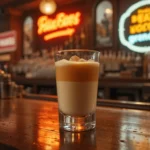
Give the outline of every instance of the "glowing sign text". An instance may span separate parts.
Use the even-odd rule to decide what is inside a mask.
[[[145,24],[141,24],[131,25],[130,28],[130,34],[134,34],[143,32],[147,32],[150,31],[150,23],[143,23]]]
[[[57,18],[52,19],[47,16],[42,16],[38,19],[37,23],[38,27],[38,33],[39,35],[50,32],[53,32],[57,30],[65,28],[76,26],[80,23],[80,19],[81,13],[79,12],[74,13],[70,14],[66,14],[62,12],[62,13],[57,14],[56,17]],[[56,34],[54,35],[56,36],[51,35],[51,36],[50,40],[51,39],[53,38],[51,37],[55,37],[63,35],[64,36],[64,34],[62,34],[62,31],[59,35],[58,32],[58,30]],[[69,32],[71,31],[67,30],[66,35],[69,35],[72,33],[73,34],[74,32]],[[47,37],[46,35],[45,38],[46,40],[49,35],[50,38],[50,33]],[[63,32],[64,33],[64,29]],[[68,34],[67,33],[68,31]]]
[[[150,41],[150,6],[150,1],[148,0],[144,0],[139,2],[138,2],[134,4],[130,7],[129,8],[121,17],[119,23],[119,35],[121,43],[126,46],[130,49],[134,51],[142,53],[150,51],[150,44],[148,44],[144,46],[139,46],[139,43]],[[126,21],[127,19],[130,20],[130,23],[128,31],[126,26],[125,28]],[[128,37],[126,38],[125,32],[126,33],[128,33]],[[138,45],[135,44],[137,43]],[[145,9],[144,7],[145,5]]]
[[[132,44],[134,44],[138,42],[150,41],[150,33],[141,33],[143,34],[130,35],[128,38],[129,42]]]
[[[75,29],[73,28],[67,28],[67,29],[59,31],[54,32],[44,36],[44,40],[46,41],[57,37],[63,36],[67,36],[67,35],[71,36],[75,31]]]

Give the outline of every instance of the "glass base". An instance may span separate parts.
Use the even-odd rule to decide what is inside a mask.
[[[59,111],[59,117],[60,129],[62,129],[68,131],[78,132],[83,131],[94,129],[96,126],[96,117],[95,113],[92,113],[88,115],[79,117],[77,116],[72,116],[64,114],[63,113]]]

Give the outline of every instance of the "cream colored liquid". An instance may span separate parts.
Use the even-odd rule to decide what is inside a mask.
[[[58,100],[59,104],[59,108],[64,114],[73,115],[85,115],[91,113],[95,111],[97,96],[97,92],[98,82],[74,82],[58,81],[57,84]]]
[[[56,70],[57,90],[59,107],[60,111],[61,111],[65,114],[72,115],[79,115],[81,116],[86,115],[95,111],[96,106],[97,94],[98,83],[99,67],[99,63],[95,62],[71,62],[66,60],[62,60],[55,63],[56,65]]]

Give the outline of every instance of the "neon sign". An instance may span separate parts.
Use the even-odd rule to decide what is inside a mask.
[[[65,36],[70,35],[71,36],[75,31],[75,29],[71,28],[67,28],[67,29],[59,31],[53,32],[55,33],[51,33],[49,34],[44,36],[44,40],[46,40],[46,41],[60,36]]]
[[[119,23],[119,37],[122,44],[127,47],[133,51],[141,53],[144,53],[150,51],[150,1],[148,0],[143,0],[145,1],[141,1],[134,4],[130,7],[128,9],[121,17]],[[126,25],[128,22],[128,28]]]
[[[81,18],[81,13],[79,12],[74,13],[70,14],[65,14],[64,12],[60,12],[62,13],[57,14],[55,18],[53,19],[52,19],[47,16],[43,16],[39,17],[38,22],[37,20],[38,31],[37,31],[39,36],[40,35],[44,34],[44,40],[48,40],[59,37],[64,36],[70,36],[74,34],[75,32],[75,26],[79,25],[80,21],[81,21],[80,16]]]

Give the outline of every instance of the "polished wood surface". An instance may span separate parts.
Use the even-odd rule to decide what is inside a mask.
[[[111,107],[120,108],[136,109],[139,110],[150,110],[150,103],[148,102],[136,102],[132,101],[118,100],[102,99],[97,99],[97,106]],[[57,97],[56,95],[52,95],[36,94],[26,94],[28,93],[24,94],[24,97],[28,99],[41,100],[52,101],[57,102]],[[141,99],[140,101],[142,101]]]
[[[0,150],[6,150],[3,145],[7,145],[12,150],[11,146],[20,150],[58,150],[56,149],[65,150],[75,150],[79,149],[84,150],[132,150],[150,150],[150,111],[146,111],[127,109],[104,107],[97,107],[97,126],[95,130],[85,132],[77,133],[73,133],[59,130],[58,115],[57,111],[58,107],[57,102],[52,102],[32,100],[22,99],[17,99],[15,100],[1,100],[0,103]]]

